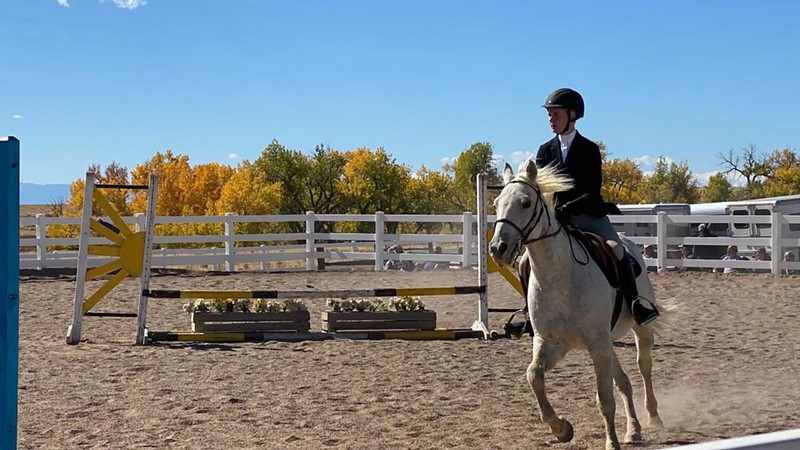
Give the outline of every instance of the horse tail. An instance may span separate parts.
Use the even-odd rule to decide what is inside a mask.
[[[681,305],[675,298],[668,298],[654,302],[660,314],[657,320],[656,320],[650,325],[655,333],[658,335],[671,334],[676,330],[678,321],[677,317],[680,313],[682,309]]]

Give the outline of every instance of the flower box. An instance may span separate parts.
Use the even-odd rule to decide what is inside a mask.
[[[358,312],[328,311],[322,312],[322,330],[327,332],[350,331],[381,330],[434,330],[436,326],[436,312],[426,310],[417,310],[415,311],[366,311]]]
[[[310,328],[310,316],[308,311],[298,311],[294,312],[265,312],[261,313],[251,312],[195,312],[191,314],[191,327],[193,332],[308,332]]]

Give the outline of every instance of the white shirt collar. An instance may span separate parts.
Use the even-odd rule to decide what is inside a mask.
[[[577,133],[577,129],[573,129],[570,133],[564,134],[559,134],[558,137],[560,143],[562,158],[562,160],[566,160],[567,155],[570,147]]]

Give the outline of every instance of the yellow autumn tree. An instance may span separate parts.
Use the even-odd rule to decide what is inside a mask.
[[[205,205],[214,206],[205,202],[204,197],[218,197],[222,187],[218,181],[224,170],[213,163],[198,171],[201,177],[195,181],[195,170],[191,167],[188,155],[174,155],[170,149],[164,153],[158,152],[148,161],[137,166],[132,173],[133,184],[148,184],[150,174],[155,173],[159,178],[156,212],[156,216],[190,216],[207,215]],[[156,225],[155,230],[156,235],[223,235],[224,226],[220,223],[172,223]],[[137,191],[132,198],[131,207],[134,212],[145,212],[147,204],[147,191]],[[222,245],[222,239],[220,242],[189,245],[194,247]],[[204,192],[196,192],[197,189],[208,189]],[[188,245],[180,244],[181,248]]]
[[[240,215],[261,215],[278,214],[282,202],[280,182],[269,183],[264,174],[254,169],[251,163],[244,161],[236,167],[221,190],[219,198],[214,204],[214,214],[222,215],[228,212]],[[275,227],[265,223],[236,223],[235,233],[248,234],[267,233],[275,231]]]
[[[96,182],[103,184],[125,185],[129,184],[127,169],[114,161],[103,169],[99,164],[92,164],[86,171],[94,173]],[[64,216],[78,217],[82,215],[83,210],[85,187],[85,178],[78,178],[69,185],[70,197],[62,211]],[[102,194],[111,205],[120,215],[125,216],[131,215],[130,205],[128,203],[131,191],[126,189],[101,189]],[[52,225],[47,228],[47,236],[59,238],[77,237],[80,233],[80,225]],[[97,204],[92,203],[92,216],[99,217],[107,215]],[[60,246],[49,247],[52,250],[66,248]]]
[[[787,148],[775,151],[769,156],[773,166],[773,175],[764,182],[764,193],[768,196],[775,196],[792,195],[800,193],[800,159],[796,153],[790,149]]]
[[[362,214],[373,214],[378,211],[390,214],[408,212],[412,203],[410,194],[411,172],[409,167],[397,163],[394,158],[383,149],[379,147],[374,152],[367,148],[361,148],[345,153],[346,162],[344,166],[344,179],[340,181],[341,191],[345,197],[351,213]],[[389,223],[389,231],[393,232],[396,227],[396,223]],[[356,227],[359,231],[366,231],[363,223]]]
[[[170,149],[164,153],[158,152],[148,161],[137,166],[132,173],[133,184],[141,184],[145,185],[149,183],[149,174],[154,173],[159,176],[158,195],[156,202],[156,216],[178,216],[182,215],[186,198],[186,192],[192,184],[192,170],[189,164],[189,157],[185,155],[174,155]],[[134,195],[131,203],[132,211],[137,212],[146,212],[147,191],[138,191]]]
[[[603,184],[601,188],[601,192],[605,200],[619,204],[636,204],[641,202],[641,197],[639,193],[640,187],[644,177],[643,173],[635,162],[629,159],[626,158],[622,159],[614,159],[607,161],[603,165]]]
[[[103,184],[128,185],[129,181],[128,169],[113,161],[103,170],[100,165],[95,164],[90,166],[86,171],[94,173],[96,182]],[[65,216],[81,216],[83,207],[85,186],[85,178],[79,178],[70,184],[70,198],[66,206]],[[123,189],[103,189],[102,192],[104,196],[115,209],[123,216],[130,215],[131,213],[129,202],[132,190]],[[93,206],[93,215],[103,214],[97,206]]]
[[[191,168],[191,177],[187,184],[183,195],[184,201],[182,215],[192,216],[207,215],[215,214],[215,204],[220,198],[224,187],[235,172],[233,168],[227,165],[223,165],[218,163],[210,163],[195,166]]]

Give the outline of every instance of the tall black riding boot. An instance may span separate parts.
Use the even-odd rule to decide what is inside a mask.
[[[659,317],[659,313],[655,307],[651,302],[639,297],[631,257],[626,253],[623,259],[618,262],[619,275],[620,279],[619,282],[622,293],[634,319],[640,325],[645,325],[651,323]]]

